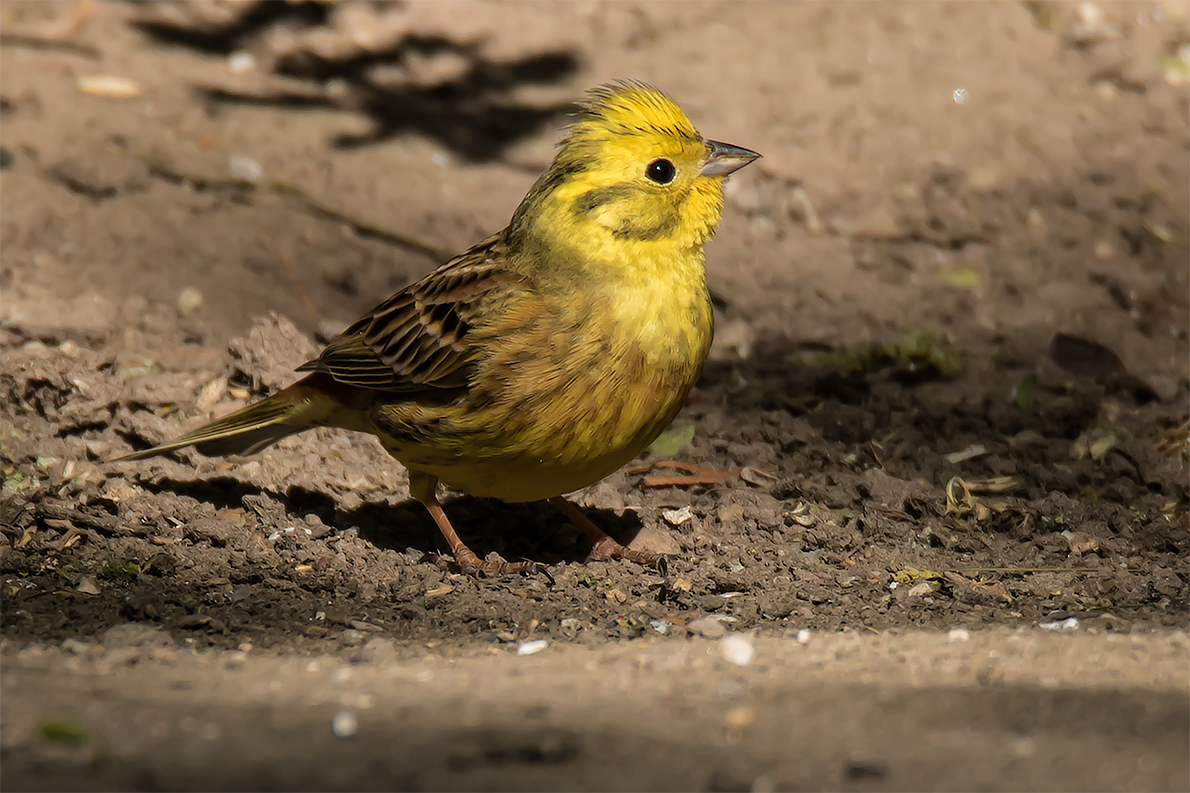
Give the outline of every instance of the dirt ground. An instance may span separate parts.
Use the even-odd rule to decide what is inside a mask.
[[[4,789],[1190,789],[1190,545],[1186,505],[1190,398],[1190,3],[1140,3],[266,3],[0,3],[0,469],[3,493],[0,784]],[[503,225],[549,157],[574,100],[589,87],[614,78],[641,78],[673,94],[704,134],[764,153],[730,182],[724,223],[708,249],[708,275],[721,304],[713,359],[673,428],[638,462],[577,496],[592,517],[625,542],[673,555],[664,574],[628,563],[585,563],[586,539],[547,505],[505,505],[458,495],[446,507],[476,552],[546,562],[553,577],[472,580],[441,569],[442,538],[408,493],[405,473],[372,439],[319,429],[246,460],[211,460],[189,452],[136,464],[106,463],[280,387],[320,343],[381,298]]]

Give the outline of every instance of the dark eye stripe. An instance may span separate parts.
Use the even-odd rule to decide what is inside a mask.
[[[647,241],[656,240],[672,234],[679,224],[679,213],[675,207],[674,211],[665,213],[655,224],[647,225],[638,219],[626,220],[617,228],[613,232],[616,237]]]
[[[573,206],[573,211],[577,214],[583,215],[592,213],[600,207],[606,204],[620,199],[632,193],[634,189],[629,185],[595,188],[585,192],[576,199]]]

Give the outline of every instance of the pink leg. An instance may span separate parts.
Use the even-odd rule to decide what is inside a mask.
[[[654,553],[627,548],[616,541],[600,529],[580,512],[578,508],[562,496],[549,499],[569,520],[590,538],[594,546],[587,559],[595,561],[614,559],[624,559],[648,566],[660,566],[664,557]]]
[[[457,564],[463,573],[477,577],[485,575],[515,574],[533,574],[542,570],[541,566],[531,561],[513,563],[484,561],[465,545],[452,526],[435,494],[432,489],[428,494],[422,494],[420,498],[446,540]]]

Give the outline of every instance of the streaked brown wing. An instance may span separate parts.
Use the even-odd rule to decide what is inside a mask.
[[[328,344],[319,357],[299,367],[299,371],[319,371],[331,375],[336,381],[361,388],[405,394],[436,389],[454,390],[466,385],[475,352],[466,341],[477,305],[494,292],[522,282],[521,277],[501,266],[508,256],[502,232],[482,242],[379,304]]]

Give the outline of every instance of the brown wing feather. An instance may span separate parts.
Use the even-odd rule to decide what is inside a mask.
[[[521,277],[502,266],[508,259],[503,232],[485,240],[378,305],[328,344],[319,357],[299,367],[299,371],[323,371],[339,382],[361,388],[405,394],[438,390],[452,391],[466,386],[475,352],[466,340],[477,305],[495,292],[522,282]]]

